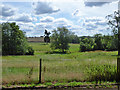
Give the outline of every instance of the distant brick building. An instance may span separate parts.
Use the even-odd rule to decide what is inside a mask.
[[[44,42],[44,37],[42,36],[40,37],[27,37],[27,41],[30,42]]]

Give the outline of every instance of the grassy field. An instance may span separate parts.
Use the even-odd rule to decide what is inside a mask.
[[[99,51],[83,52],[79,52],[79,44],[70,44],[70,48],[67,54],[58,53],[58,50],[55,51],[57,52],[51,53],[52,51],[50,48],[50,44],[47,45],[43,43],[28,43],[34,48],[35,52],[35,55],[31,56],[30,55],[26,56],[3,56],[2,59],[2,79],[3,77],[2,83],[4,84],[8,84],[8,83],[12,84],[29,83],[33,82],[38,82],[38,77],[39,71],[38,66],[39,68],[39,59],[42,58],[42,82],[51,82],[53,83],[58,82],[62,82],[81,81],[91,81],[96,79],[97,81],[98,76],[104,76],[103,79],[105,78],[105,75],[111,75],[105,80],[109,80],[112,77],[114,77],[114,73],[116,72],[117,58],[117,51],[108,52],[104,51]]]

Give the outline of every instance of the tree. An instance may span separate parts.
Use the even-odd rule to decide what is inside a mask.
[[[115,11],[114,14],[113,14],[106,16],[106,17],[108,21],[108,25],[111,27],[115,38],[117,37],[118,41],[118,46],[117,44],[118,48],[118,55],[120,55],[120,11],[118,10],[119,11]]]
[[[82,37],[80,43],[80,51],[82,52],[89,51],[93,50],[95,43],[93,39],[91,38]]]
[[[50,37],[49,36],[51,33],[46,30],[45,31],[44,35],[45,33],[44,42],[49,43],[50,41]]]
[[[113,51],[117,50],[117,46],[118,48],[117,43],[118,42],[116,38],[113,37],[115,36],[105,35],[102,37],[102,41],[103,49],[109,51]]]
[[[68,29],[64,27],[60,28],[58,26],[57,30],[54,30],[52,36],[51,35],[52,40],[51,47],[53,49],[59,49],[64,53],[66,49],[67,51],[69,48],[69,44],[68,46],[69,40],[69,30]]]
[[[70,43],[80,43],[80,38],[76,35],[74,34],[76,33],[70,32]]]
[[[25,33],[23,31],[19,30],[19,27],[20,26],[16,25],[16,23],[10,23],[6,22],[8,23],[4,23],[0,24],[2,25],[2,54],[5,55],[23,55],[27,53],[29,53],[28,47],[27,40],[25,36]]]
[[[100,34],[96,34],[94,35],[95,39],[95,42],[96,44],[94,48],[96,50],[103,50],[102,39],[102,35]]]

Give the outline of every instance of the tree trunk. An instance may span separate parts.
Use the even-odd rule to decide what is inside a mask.
[[[119,22],[120,14],[118,9],[118,18],[117,22],[118,32],[118,56],[120,56],[120,20]],[[119,3],[120,3],[120,2],[119,1]],[[119,7],[119,6],[118,5],[118,7]]]
[[[64,53],[64,49],[62,49],[63,54]]]
[[[118,56],[120,56],[120,25],[118,25]]]
[[[120,35],[118,35],[118,56],[120,56]]]
[[[120,58],[117,58],[117,80],[116,80],[120,85]]]

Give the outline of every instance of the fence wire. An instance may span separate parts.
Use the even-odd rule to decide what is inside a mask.
[[[55,60],[47,59],[42,59],[41,64],[42,65],[41,72],[41,79],[42,83],[45,82],[62,82],[79,81],[96,81],[96,83],[100,81],[114,81],[118,80],[119,81],[117,77],[117,68],[118,70],[117,66],[118,60],[115,60],[116,63],[111,62],[107,63],[101,62],[95,62],[95,60],[80,60],[62,59]],[[2,71],[2,77],[3,75],[2,82],[3,84],[10,83],[14,83],[12,84],[19,83],[26,83],[39,82],[40,66],[40,60],[39,59],[37,60],[3,60],[2,63],[3,64]]]

